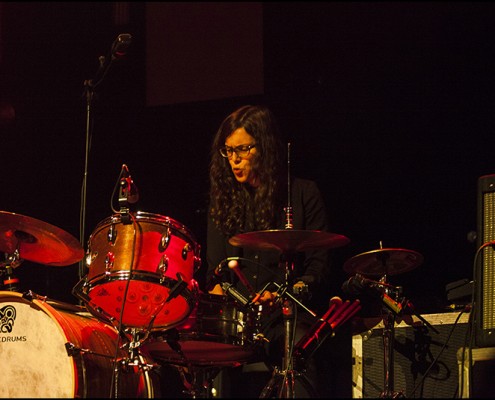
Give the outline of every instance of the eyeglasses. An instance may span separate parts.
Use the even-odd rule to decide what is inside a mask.
[[[249,155],[250,154],[250,150],[256,146],[256,144],[252,144],[250,145],[242,145],[234,147],[225,146],[219,149],[219,151],[222,157],[226,158],[230,158],[232,157],[234,152],[236,153],[238,157],[245,157]]]

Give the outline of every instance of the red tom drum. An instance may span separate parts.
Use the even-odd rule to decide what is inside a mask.
[[[87,276],[74,289],[75,294],[86,302],[88,310],[97,317],[106,320],[121,321],[123,326],[155,330],[173,327],[183,322],[192,311],[197,294],[197,284],[193,277],[194,272],[201,266],[200,248],[191,232],[183,225],[172,218],[138,211],[130,214],[130,221],[123,220],[120,214],[113,215],[99,223],[90,237],[86,257],[86,264],[89,269]]]

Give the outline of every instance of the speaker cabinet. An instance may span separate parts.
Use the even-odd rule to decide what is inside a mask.
[[[467,348],[460,348],[457,354],[459,369],[459,388],[460,398],[492,398],[495,391],[495,347],[489,348],[485,347],[483,348],[475,348],[470,350]],[[468,364],[471,358],[471,366]]]
[[[475,313],[476,345],[479,347],[486,347],[495,346],[495,253],[492,246],[486,246],[481,251],[477,259],[476,268],[476,277],[475,288],[476,296]],[[495,175],[486,175],[478,178],[477,214],[477,241],[478,249],[485,243],[495,240]]]
[[[449,313],[421,315],[438,333],[415,316],[408,316],[395,325],[394,331],[393,370],[393,382],[389,382],[388,388],[407,398],[456,398],[458,393],[458,384],[459,368],[457,358],[457,350],[465,346],[469,313],[447,312]],[[352,340],[353,363],[352,384],[352,398],[380,398],[385,388],[385,382],[383,336],[384,326],[382,320],[369,318],[362,326],[372,326],[369,330],[353,335]],[[373,322],[379,322],[373,327]]]

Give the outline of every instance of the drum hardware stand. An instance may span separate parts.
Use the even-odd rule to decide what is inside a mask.
[[[380,398],[405,398],[404,392],[394,390],[394,352],[395,330],[395,323],[398,316],[402,315],[404,309],[407,308],[425,324],[438,334],[440,332],[420,315],[416,313],[411,302],[404,298],[400,299],[402,287],[392,287],[386,284],[386,274],[378,281],[384,285],[384,291],[381,295],[382,302],[385,306],[384,308],[386,312],[383,319],[384,327],[382,337],[384,352],[384,390],[380,394]]]
[[[288,286],[292,286],[291,272],[293,268],[293,263],[292,254],[287,254],[285,265],[286,269],[286,283],[282,285],[275,284],[280,289],[282,288],[280,296],[281,300],[284,325],[284,354],[282,362],[282,369],[280,370],[275,366],[270,380],[261,391],[260,398],[268,398],[273,391],[278,388],[277,398],[296,398],[295,387],[295,380],[299,378],[304,387],[312,397],[318,397],[307,378],[300,372],[294,369],[293,345],[294,340],[295,310],[296,304],[300,305],[314,317],[317,315],[306,307],[291,294],[287,290]]]
[[[48,299],[47,296],[41,296],[35,293],[31,290],[27,290],[29,291],[25,292],[22,294],[22,298],[27,299],[25,300],[31,301],[34,299],[44,302]]]
[[[216,397],[214,393],[212,393],[213,381],[220,371],[221,371],[222,367],[214,366],[197,366],[189,365],[185,366],[179,365],[173,365],[178,370],[185,388],[187,389],[182,392],[192,398],[211,398]]]
[[[65,346],[68,356],[73,357],[77,355],[84,354],[96,355],[97,356],[111,359],[115,358],[113,356],[99,353],[90,350],[77,347],[72,343],[70,342],[66,342]]]
[[[190,396],[192,398],[206,398],[215,397],[212,392],[213,380],[223,367],[217,366],[196,366],[191,364],[183,352],[179,340],[179,331],[175,328],[171,328],[158,338],[165,341],[173,351],[180,355],[181,360],[178,362],[171,362],[170,365],[177,369],[181,377],[182,382],[185,388],[183,394]]]
[[[6,254],[7,261],[0,264],[0,275],[1,279],[0,284],[0,289],[4,288],[4,289],[15,292],[19,289],[18,285],[20,280],[14,275],[13,270],[21,264],[22,262],[19,257],[19,252],[17,248],[13,254]]]
[[[164,335],[160,337],[160,339],[165,341],[172,350],[180,356],[183,362],[187,362],[187,359],[185,355],[182,350],[182,348],[179,342],[180,337],[179,336],[179,332],[176,328],[172,328],[172,329],[167,330]]]

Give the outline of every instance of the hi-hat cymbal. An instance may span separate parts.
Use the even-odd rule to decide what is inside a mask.
[[[18,248],[20,258],[42,264],[53,266],[66,266],[80,261],[84,255],[84,251],[78,240],[65,231],[54,226],[36,219],[15,213],[0,211],[0,250],[9,254],[14,254]]]
[[[364,275],[372,275],[376,276],[391,275],[395,275],[409,271],[421,265],[423,261],[423,256],[415,251],[399,248],[382,248],[357,255],[348,260],[344,265],[344,271],[350,274],[358,273]]]
[[[286,229],[284,230],[271,230],[257,231],[239,234],[229,239],[230,244],[240,247],[252,248],[262,250],[277,250],[283,253],[294,252],[326,248],[333,248],[343,246],[349,243],[349,239],[342,235],[323,231],[301,230]]]

